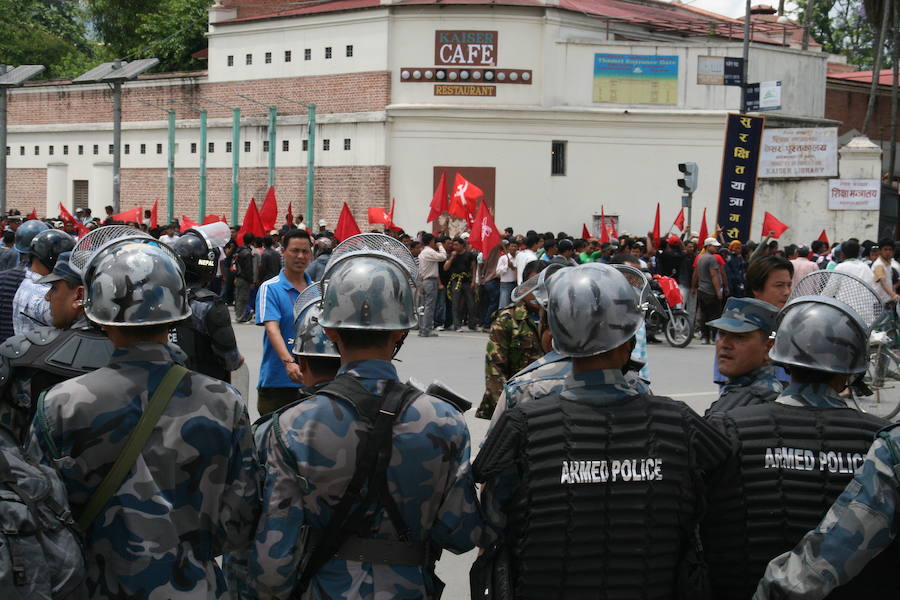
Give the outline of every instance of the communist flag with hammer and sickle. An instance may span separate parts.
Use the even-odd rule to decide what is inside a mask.
[[[451,202],[448,211],[450,215],[466,220],[470,226],[475,222],[476,205],[476,200],[484,195],[483,191],[477,186],[466,179],[458,172],[455,176]]]

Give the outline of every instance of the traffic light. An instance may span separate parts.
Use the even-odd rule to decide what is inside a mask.
[[[683,189],[685,193],[692,193],[697,190],[698,182],[698,166],[695,162],[678,163],[678,169],[683,175],[683,177],[677,180],[677,185]]]

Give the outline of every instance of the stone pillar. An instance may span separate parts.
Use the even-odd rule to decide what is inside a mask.
[[[857,136],[839,150],[839,178],[844,179],[881,179],[882,149],[871,141],[865,136]]]

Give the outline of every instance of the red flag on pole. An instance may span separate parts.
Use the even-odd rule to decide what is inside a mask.
[[[820,236],[816,239],[830,245],[830,243],[826,234],[826,230],[824,229],[823,229],[820,235]]]
[[[259,214],[261,219],[262,225],[266,233],[274,229],[277,219],[278,211],[275,193],[274,186],[270,186],[267,191],[263,204],[259,210]]]
[[[180,226],[180,230],[182,233],[192,228],[199,226],[200,225],[182,214]]]
[[[151,210],[150,221],[150,228],[153,229],[158,227],[158,199],[154,201],[154,204]]]
[[[609,226],[611,238],[612,237],[618,239],[618,234],[616,225],[614,220],[611,217],[610,222],[610,228]]]
[[[472,231],[469,242],[474,248],[480,251],[486,256],[493,250],[495,246],[502,241],[493,218],[485,202],[481,201],[475,220],[475,226]]]
[[[114,214],[110,218],[114,221],[131,222],[142,223],[142,214],[143,212],[141,206],[136,208]]]
[[[604,208],[601,204],[601,213],[600,234],[599,241],[602,243],[608,243],[610,240],[609,235],[609,231],[606,225]]]
[[[703,210],[701,221],[701,225],[699,233],[699,240],[703,243],[708,237],[708,229],[706,221],[706,207]]]
[[[657,206],[654,223],[652,231],[652,235],[654,243],[654,248],[659,248],[660,244],[661,237],[660,232],[660,203],[657,203]]]
[[[80,238],[90,232],[90,230],[74,217],[65,207],[61,202],[59,205],[60,212],[60,216],[62,220],[73,224],[78,232],[78,237]]]
[[[35,207],[32,211],[26,218],[26,220],[31,220],[38,219],[38,216]]]
[[[238,245],[243,245],[243,237],[245,233],[251,233],[257,237],[262,237],[267,233],[264,228],[254,199],[252,198],[248,206],[237,237],[237,241]]]
[[[381,224],[388,228],[391,224],[390,216],[383,208],[373,207],[369,207],[367,210],[368,222],[370,225]]]
[[[286,217],[286,224],[293,225],[293,221],[292,202],[289,202]]]
[[[777,239],[790,227],[779,221],[779,220],[773,215],[766,211],[764,215],[762,230],[762,237],[770,237],[772,238]]]
[[[683,232],[685,227],[684,207],[682,207],[679,212],[674,222],[673,223],[673,227],[678,229]]]
[[[471,226],[474,221],[476,209],[475,201],[484,195],[482,190],[477,186],[465,179],[458,171],[455,176],[454,186],[451,200],[448,211],[451,215],[467,220]]]
[[[343,205],[334,233],[336,238],[341,242],[350,237],[361,233],[361,232],[346,202]]]
[[[439,218],[443,212],[448,210],[446,177],[446,173],[442,172],[439,182],[431,200],[429,213],[426,222],[429,223]]]
[[[589,240],[591,236],[586,224],[583,224],[582,235],[581,234],[582,239],[587,240]]]

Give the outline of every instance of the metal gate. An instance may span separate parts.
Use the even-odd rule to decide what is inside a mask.
[[[79,208],[83,209],[88,208],[89,194],[89,180],[73,180],[73,212]]]

